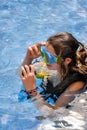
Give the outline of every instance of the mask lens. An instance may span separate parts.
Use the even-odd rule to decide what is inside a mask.
[[[59,58],[51,54],[45,47],[46,46],[41,46],[40,50],[41,56],[46,60],[44,61],[48,64],[51,64],[56,63],[60,61],[60,56]]]

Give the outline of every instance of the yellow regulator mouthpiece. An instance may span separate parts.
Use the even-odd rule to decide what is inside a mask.
[[[44,77],[48,77],[50,75],[48,73],[44,72],[40,72],[36,74],[36,78],[40,78],[43,79]]]

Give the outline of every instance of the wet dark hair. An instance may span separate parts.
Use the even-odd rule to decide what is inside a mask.
[[[59,32],[61,33],[57,33],[57,34],[52,36],[48,38],[47,42],[51,45],[52,45],[55,51],[56,55],[61,56],[62,58],[61,63],[60,61],[61,71],[61,75],[63,79],[66,77],[67,77],[67,75],[73,71],[75,71],[79,72],[83,74],[87,74],[87,52],[86,48],[87,49],[82,43],[78,42],[79,41],[75,39],[73,35],[67,32]],[[67,69],[65,65],[64,64],[64,60],[67,58],[71,58],[72,60],[70,64],[69,64]]]

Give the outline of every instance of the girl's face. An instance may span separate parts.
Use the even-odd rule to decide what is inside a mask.
[[[60,63],[61,61],[61,57],[58,57],[55,52],[54,48],[52,47],[53,46],[47,43],[46,46],[45,46],[48,52],[49,53],[53,55],[54,56],[50,57],[52,56],[48,57],[51,58],[49,57],[53,58],[52,57],[55,59],[54,57],[57,57],[59,59],[57,60],[53,61],[55,62],[52,61],[53,63],[52,64],[48,63],[46,63],[48,69],[53,70],[57,70],[61,73]],[[64,64],[66,67],[66,69],[71,62],[73,60],[71,58],[67,58],[64,60]],[[56,63],[55,61],[57,61]]]
[[[48,69],[53,70],[59,70],[60,72],[60,65],[59,64],[55,62],[55,63],[52,64],[46,63]],[[51,47],[53,46],[47,43],[45,47],[46,47],[46,48],[53,56],[57,56],[53,47]]]

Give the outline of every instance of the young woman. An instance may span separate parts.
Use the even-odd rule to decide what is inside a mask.
[[[40,95],[42,97],[43,103],[44,104],[53,109],[58,109],[59,107],[63,107],[68,105],[68,103],[72,101],[75,97],[75,94],[78,94],[82,92],[85,88],[87,81],[87,51],[83,44],[77,41],[70,33],[66,32],[62,32],[50,37],[49,37],[47,41],[45,43],[41,42],[29,47],[26,54],[25,58],[21,67],[22,73],[22,75],[20,76],[24,86],[25,90],[20,91],[23,92],[24,92],[28,98],[37,97],[37,95]],[[51,81],[50,82],[48,78],[47,80],[47,84],[43,85],[45,83],[43,83],[40,85],[43,89],[42,93],[38,91],[38,88],[36,88],[36,82],[34,70],[34,66],[31,64],[33,59],[38,57],[41,55],[43,57],[47,67],[50,70],[57,70],[59,74],[60,72],[61,77],[61,81],[54,87]],[[53,105],[52,106],[49,102],[50,97],[52,99],[53,103]]]

